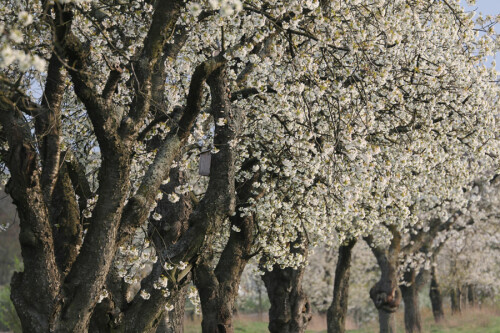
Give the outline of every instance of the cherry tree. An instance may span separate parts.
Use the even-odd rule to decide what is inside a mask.
[[[92,327],[102,330],[154,331],[167,311],[180,306],[191,274],[199,291],[204,331],[232,331],[232,310],[244,266],[258,252],[271,294],[282,295],[272,284],[273,274],[290,282],[298,308],[295,331],[303,331],[308,321],[301,308],[308,303],[299,284],[308,247],[320,244],[328,246],[361,237],[372,237],[374,249],[403,237],[397,234],[426,226],[415,212],[432,210],[440,220],[450,219],[450,211],[465,204],[462,188],[471,182],[470,168],[488,169],[489,155],[495,154],[494,107],[498,90],[490,81],[496,79],[495,71],[484,68],[484,57],[496,49],[488,35],[477,41],[472,22],[456,4],[421,1],[375,0],[367,4],[356,1],[248,1],[150,1],[127,3],[101,0],[89,2],[75,1],[10,2],[2,10],[1,90],[2,162],[7,166],[8,190],[20,212],[24,271],[13,276],[13,298],[25,331],[85,331]],[[397,250],[382,275],[384,280],[374,298],[395,293]],[[211,151],[210,178],[198,176],[198,155]]]
[[[171,262],[175,264],[174,278],[182,281],[186,264],[180,260],[197,250],[203,242],[206,230],[216,226],[222,215],[233,209],[234,162],[229,145],[225,145],[216,155],[204,198],[190,216],[189,223],[193,227],[186,237],[192,241],[184,242],[173,240],[178,248],[163,257],[143,251],[140,258],[151,261],[153,267],[138,293],[129,300],[106,289],[106,281],[114,278],[109,273],[119,248],[137,255],[136,248],[125,245],[138,238],[136,230],[144,224],[159,199],[157,192],[168,177],[174,161],[188,144],[192,128],[200,113],[206,80],[219,95],[211,99],[218,107],[214,114],[227,120],[227,124],[216,126],[214,142],[226,144],[235,136],[234,117],[224,108],[228,95],[223,67],[226,62],[222,54],[212,55],[212,50],[201,51],[193,66],[182,67],[188,84],[179,101],[164,98],[170,66],[176,60],[189,31],[200,21],[216,12],[195,16],[188,14],[182,1],[144,2],[133,4],[98,2],[43,2],[26,4],[10,3],[4,9],[2,30],[18,25],[20,29],[3,30],[2,42],[8,39],[2,50],[2,109],[1,116],[3,149],[2,160],[9,169],[7,189],[19,210],[21,222],[20,239],[25,269],[13,277],[12,297],[25,331],[87,331],[96,304],[108,295],[119,310],[112,323],[130,331],[152,331],[164,311],[168,292],[162,271]],[[174,119],[153,151],[148,151],[143,141],[153,123]],[[41,83],[42,94],[39,102],[34,100],[33,81]],[[48,70],[41,70],[41,61],[29,53],[48,58]],[[64,105],[65,97],[74,93],[78,100]],[[80,133],[74,128],[89,129],[90,133]],[[83,146],[83,151],[71,152],[77,146]],[[17,43],[15,53],[9,42]],[[249,43],[254,45],[260,41],[252,39]],[[179,199],[172,193],[171,202]]]

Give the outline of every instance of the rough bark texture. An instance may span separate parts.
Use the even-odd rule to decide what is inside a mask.
[[[275,264],[272,271],[267,271],[262,277],[265,284],[271,305],[269,312],[269,331],[273,333],[300,333],[305,332],[307,326],[312,317],[310,303],[305,293],[302,288],[302,280],[305,268],[301,265],[298,269],[286,268],[281,268]],[[296,249],[306,256],[308,251],[304,248]]]
[[[254,228],[254,221],[253,216],[240,217],[238,214],[231,218],[231,223],[239,228],[239,232],[232,230],[228,243],[224,249],[218,264],[214,271],[210,265],[210,260],[205,256],[201,258],[195,269],[195,282],[200,294],[203,319],[202,324],[202,331],[211,333],[213,332],[222,333],[234,331],[232,320],[233,314],[235,310],[234,306],[238,292],[242,273],[250,257],[249,255],[252,247]]]
[[[169,114],[161,102],[165,61],[172,61],[184,43],[186,36],[176,23],[184,2],[177,0],[157,2],[143,46],[128,66],[134,67],[132,102],[128,111],[117,109],[112,99],[121,76],[121,66],[111,70],[102,93],[97,91],[89,66],[92,50],[72,33],[71,22],[74,16],[71,5],[45,6],[47,26],[53,28],[54,52],[49,63],[46,83],[41,104],[34,103],[17,90],[2,86],[0,92],[0,117],[2,140],[8,140],[9,151],[2,151],[2,158],[12,175],[7,189],[19,211],[20,223],[20,240],[25,271],[14,275],[12,282],[12,298],[25,332],[88,332],[92,317],[97,331],[155,331],[167,299],[154,293],[147,304],[135,298],[128,303],[120,293],[119,283],[108,287],[112,298],[97,307],[99,295],[109,282],[118,280],[110,273],[117,248],[131,238],[135,229],[146,221],[161,183],[167,177],[173,162],[186,142],[194,122],[201,109],[206,80],[224,61],[222,56],[211,58],[199,65],[192,75],[189,92],[178,123],[171,125],[172,130],[159,145],[155,160],[149,167],[138,191],[131,198],[129,185],[132,149],[149,112]],[[101,152],[97,193],[91,193],[84,172],[79,172],[77,163],[71,163],[70,152],[61,152],[61,99],[68,86],[62,67],[63,62],[72,65],[65,67],[71,79],[75,94],[85,108]],[[149,290],[163,270],[158,262],[141,287]],[[95,195],[99,195],[90,219],[80,217],[87,200]],[[213,204],[204,203],[206,210],[211,210],[227,198],[215,195]],[[171,229],[179,227],[173,238],[177,240],[184,229],[173,223]],[[22,113],[32,117],[35,121],[34,129]],[[160,248],[163,258],[170,258],[168,251]],[[86,238],[82,237],[83,225],[86,229]],[[178,27],[181,33],[171,38]],[[202,245],[197,242],[192,252]],[[184,282],[176,280],[179,288]],[[178,291],[174,285],[171,293]]]
[[[74,192],[73,187],[66,165],[63,164],[59,172],[59,176],[55,186],[52,197],[52,203],[50,212],[53,223],[53,233],[54,237],[56,261],[62,274],[66,275],[76,259],[78,253],[78,249],[81,245],[83,228],[80,218],[80,214],[78,204],[73,194]]]
[[[171,297],[169,303],[174,307],[173,310],[163,314],[161,321],[155,333],[184,333],[184,325],[185,307],[187,294],[187,290],[188,286],[186,285],[178,292],[175,298]]]
[[[383,260],[381,267],[382,273],[382,277],[379,281],[370,291],[370,296],[376,307],[383,310],[391,313],[396,311],[399,305],[401,298],[400,290],[397,284],[397,279],[396,264],[387,260]]]
[[[49,331],[49,318],[61,284],[60,272],[55,259],[55,252],[48,205],[44,198],[41,183],[41,173],[37,166],[37,154],[34,143],[31,138],[30,128],[24,119],[16,110],[16,106],[10,103],[2,93],[0,104],[0,122],[2,126],[2,134],[7,138],[10,149],[9,153],[2,156],[2,160],[8,165],[11,177],[6,187],[6,192],[10,194],[18,210],[21,231],[19,237],[25,271],[14,274],[11,285],[11,298],[15,306],[24,331],[29,332]]]
[[[404,274],[404,284],[400,286],[404,303],[404,309],[405,331],[408,333],[420,333],[422,328],[421,317],[419,308],[418,295],[419,290],[416,281],[416,274],[414,268],[409,268]]]
[[[429,293],[434,319],[437,323],[444,319],[444,314],[442,296],[438,282],[436,269],[433,265],[431,268],[431,280]]]
[[[329,333],[345,333],[345,324],[348,306],[348,296],[351,260],[352,249],[356,243],[356,239],[354,239],[345,244],[340,246],[337,264],[335,274],[333,297],[332,303],[327,312],[327,325]]]
[[[230,218],[232,228],[229,239],[214,270],[212,266],[212,252],[208,243],[203,253],[197,261],[194,271],[195,283],[199,291],[203,318],[202,323],[202,332],[207,333],[228,333],[234,331],[232,320],[234,310],[234,305],[238,292],[240,280],[245,266],[249,260],[254,238],[255,227],[254,216],[241,217],[239,213]],[[223,146],[233,138],[239,130],[241,115],[236,114],[230,106],[228,87],[224,70],[219,70],[214,73],[208,82],[211,88],[212,100],[212,112],[214,119],[226,118],[226,126],[216,126],[216,143],[221,145],[217,158],[224,157],[224,161],[214,161],[215,169],[221,162],[225,165],[230,165],[229,171],[234,167],[234,155],[230,152],[232,148]],[[236,210],[248,206],[247,202],[257,175],[251,179],[237,186],[239,192],[227,193],[234,198],[238,204]],[[234,184],[228,187],[235,189]],[[223,150],[225,154],[219,156]],[[211,177],[215,176],[211,170]],[[234,182],[234,178],[227,180]]]
[[[195,282],[199,291],[203,317],[202,322],[202,332],[207,333],[222,333],[234,331],[232,320],[234,301],[237,294],[237,290],[234,284],[225,284],[226,290],[224,290],[224,286],[220,283],[209,264],[204,262],[198,264],[195,270]],[[227,277],[232,280],[237,280],[237,277],[231,276]]]

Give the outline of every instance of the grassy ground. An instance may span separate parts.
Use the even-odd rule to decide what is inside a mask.
[[[267,322],[247,321],[236,321],[235,329],[235,333],[255,333],[268,332],[267,326],[268,324]],[[184,333],[197,333],[201,332],[200,325],[195,322],[193,323],[187,323],[184,328]]]
[[[422,314],[423,320],[423,332],[440,333],[500,333],[500,311],[491,309],[471,309],[460,315],[451,316],[449,313],[443,322],[439,324],[434,323],[432,316],[429,310],[424,310]],[[235,321],[235,332],[242,333],[261,333],[268,332],[267,326],[267,322],[261,322],[247,318],[246,317]],[[350,333],[373,333],[378,332],[378,328],[377,323],[372,323],[363,328],[355,330],[349,330]],[[190,322],[185,324],[185,333],[197,333],[201,332],[199,324],[199,320],[195,322]],[[397,320],[398,332],[404,333],[404,326],[402,313],[398,313]],[[307,333],[319,332],[323,333],[327,330],[311,330]]]
[[[484,309],[470,309],[459,315],[450,316],[452,314],[447,313],[443,322],[436,324],[433,319],[432,314],[428,309],[422,310],[423,332],[442,333],[500,333],[500,311],[488,308]],[[377,323],[373,323],[362,329],[350,331],[348,332],[357,333],[369,333],[378,331]],[[403,315],[400,310],[397,317],[397,326],[398,332],[404,333],[404,322]]]

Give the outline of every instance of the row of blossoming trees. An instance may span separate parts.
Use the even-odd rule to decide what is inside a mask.
[[[394,313],[403,297],[407,332],[420,331],[417,294],[421,253],[431,259],[451,233],[491,218],[487,205],[479,206],[477,188],[492,186],[498,163],[498,143],[495,133],[498,92],[496,71],[486,66],[486,58],[498,49],[490,18],[473,19],[456,1],[400,0],[185,1],[181,0],[93,1],[44,0],[27,2],[7,1],[0,11],[0,125],[1,155],[8,191],[19,211],[24,271],[13,275],[11,296],[25,332],[130,332],[181,331],[185,299],[191,280],[198,290],[203,332],[233,332],[232,314],[243,270],[251,258],[258,260],[271,303],[269,329],[273,332],[303,332],[310,318],[310,306],[301,284],[308,249],[315,246],[334,247],[340,245],[333,302],[328,312],[330,332],[343,332],[347,303],[350,254],[356,241],[366,241],[377,260],[382,276],[369,293],[379,312],[381,331],[394,331]]]

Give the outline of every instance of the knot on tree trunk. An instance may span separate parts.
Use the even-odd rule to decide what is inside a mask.
[[[396,312],[399,306],[401,299],[401,294],[399,288],[390,284],[379,281],[371,288],[370,293],[370,297],[377,309],[385,311],[391,313]]]

